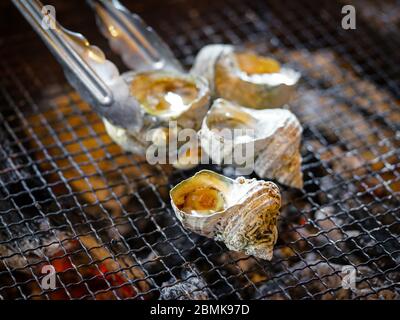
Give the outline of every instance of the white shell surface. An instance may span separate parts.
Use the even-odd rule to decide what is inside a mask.
[[[225,53],[233,52],[234,46],[230,45],[220,44],[211,44],[213,45],[208,45],[202,48],[197,55],[191,70],[190,73],[194,75],[201,76],[208,80],[210,88],[212,92],[214,91],[215,67],[216,64],[221,55]]]
[[[271,182],[240,177],[234,180],[208,170],[202,170],[189,179],[183,181],[174,187],[170,193],[172,206],[178,218],[186,228],[207,237],[224,242],[229,249],[246,253],[264,259],[271,260],[273,253],[273,247],[277,239],[277,232],[276,223],[281,203],[281,197],[278,187]],[[216,189],[222,193],[225,201],[225,209],[207,215],[185,212],[180,209],[178,204],[191,192],[199,187],[210,187]]]
[[[247,162],[253,164],[254,172],[261,178],[275,179],[282,184],[297,188],[303,188],[303,179],[301,169],[301,160],[300,147],[302,128],[295,115],[287,109],[274,109],[256,110],[242,107],[223,99],[216,99],[203,121],[200,133],[201,144],[203,149],[215,163],[226,164],[224,159],[235,159],[232,154],[248,150],[253,150],[252,154],[246,154]],[[238,124],[240,130],[245,129],[243,135],[233,133],[230,137],[221,133],[223,129],[238,129],[231,124]],[[245,144],[253,144],[252,148],[246,148]],[[228,165],[240,166],[234,162]]]

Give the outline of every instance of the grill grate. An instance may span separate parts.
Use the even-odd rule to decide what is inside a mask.
[[[222,244],[186,231],[174,216],[169,203],[168,191],[175,184],[196,171],[183,172],[146,164],[145,159],[123,152],[108,138],[101,121],[68,85],[59,67],[39,40],[11,5],[3,5],[10,15],[1,23],[0,72],[1,136],[0,195],[0,298],[31,299],[95,299],[155,298],[268,299],[399,298],[400,230],[400,164],[399,104],[400,82],[398,2],[386,1],[384,10],[392,12],[389,27],[374,1],[362,7],[355,1],[357,12],[357,30],[346,31],[340,28],[342,4],[324,0],[317,5],[312,1],[189,1],[145,1],[126,5],[156,29],[186,66],[190,66],[196,53],[205,44],[222,42],[251,46],[261,52],[270,52],[302,72],[303,80],[292,108],[304,126],[303,149],[305,187],[301,192],[282,188],[284,203],[279,224],[279,239],[271,263],[226,250]],[[92,14],[78,1],[63,2],[55,2],[58,17],[66,27],[82,32],[124,70],[118,58],[108,51],[104,40],[97,31]],[[57,269],[57,289],[42,290],[41,266],[50,263]],[[342,289],[343,266],[353,266],[357,272],[357,288],[353,291]],[[363,16],[375,18],[374,23],[367,24]],[[12,21],[18,21],[12,33],[8,30]]]

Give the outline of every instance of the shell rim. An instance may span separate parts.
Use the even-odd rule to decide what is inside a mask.
[[[287,67],[286,65],[282,65],[278,60],[273,57],[271,58],[278,62],[281,66],[280,71],[271,73],[263,73],[260,75],[280,75],[290,73],[292,73],[293,79],[293,83],[289,84],[281,81],[272,85],[269,80],[257,82],[258,81],[252,81],[249,76],[246,72],[241,70],[237,64],[234,55],[237,52],[248,52],[253,53],[259,56],[265,56],[251,50],[243,49],[233,46],[231,50],[227,52],[222,52],[216,60],[214,68],[216,69],[217,65],[221,63],[221,59],[226,58],[227,60],[227,64],[223,66],[226,72],[248,84],[262,86],[266,86],[270,88],[276,88],[282,86],[292,87],[297,85],[301,77],[301,73],[292,68]]]
[[[202,122],[202,127],[200,133],[203,131],[203,127],[213,134],[221,138],[227,139],[223,136],[218,133],[219,132],[214,131],[209,127],[207,122],[209,116],[214,109],[219,108],[218,103],[227,103],[231,104],[231,107],[236,108],[241,112],[244,112],[248,114],[253,118],[255,117],[250,113],[255,112],[262,112],[268,110],[269,113],[275,110],[284,110],[292,116],[298,121],[298,120],[295,114],[289,110],[288,104],[286,104],[280,108],[253,109],[239,104],[233,101],[227,99],[221,98],[216,98],[213,102],[209,109]],[[266,136],[259,136],[261,137],[256,137],[251,141],[255,142],[262,140],[266,138]],[[236,141],[231,139],[230,139],[230,141]],[[257,122],[258,124],[258,120],[256,118]],[[223,107],[223,105],[220,106]]]
[[[203,76],[190,74],[177,71],[163,70],[152,70],[148,71],[129,71],[122,74],[122,77],[129,87],[134,77],[139,75],[146,74],[155,75],[153,74],[164,75],[169,76],[191,81],[195,84],[198,91],[197,97],[188,104],[185,109],[176,114],[170,114],[164,115],[156,114],[152,113],[139,102],[134,95],[129,92],[129,96],[133,98],[137,102],[139,106],[141,111],[146,115],[157,118],[161,120],[173,120],[178,118],[189,110],[203,99],[210,95],[210,89],[208,81]]]
[[[194,215],[181,210],[175,205],[174,200],[173,194],[176,190],[178,187],[182,186],[182,184],[186,183],[190,180],[193,179],[197,176],[204,174],[209,174],[223,178],[225,180],[230,183],[235,183],[235,180],[231,178],[227,177],[223,175],[207,169],[204,169],[197,172],[192,176],[180,182],[173,187],[170,191],[170,197],[172,206],[177,209],[180,213],[182,213],[187,216],[194,216]],[[221,213],[227,210],[228,209],[223,209],[225,210],[216,211],[210,214],[204,216],[208,218]]]

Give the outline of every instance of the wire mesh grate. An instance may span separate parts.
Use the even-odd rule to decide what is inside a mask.
[[[400,39],[395,32],[400,28],[396,1],[385,1],[385,15],[373,0],[362,7],[354,1],[361,14],[357,16],[357,30],[341,30],[341,2],[323,1],[317,5],[312,1],[169,1],[125,2],[131,10],[140,14],[169,44],[178,58],[189,68],[199,49],[206,44],[223,42],[249,46],[263,53],[270,53],[302,72],[302,82],[292,108],[304,126],[302,154],[305,185],[301,192],[282,187],[284,205],[279,222],[279,238],[271,263],[230,251],[220,243],[199,236],[184,229],[171,211],[168,193],[171,187],[197,170],[183,172],[160,166],[149,166],[144,159],[122,151],[108,137],[101,121],[68,85],[59,67],[36,36],[24,22],[18,23],[17,31],[10,35],[6,32],[9,21],[22,21],[15,9],[5,4],[9,17],[1,24],[0,75],[1,130],[0,171],[0,299],[172,299],[176,298],[217,299],[278,299],[399,298],[400,226],[400,154],[399,63],[398,46]],[[123,70],[122,64],[109,50],[95,27],[93,14],[77,0],[66,3],[55,2],[58,18],[69,28],[80,31],[101,48]],[[41,267],[52,264],[57,272],[57,289],[43,290]],[[354,267],[357,273],[357,289],[352,291],[342,287],[343,267]],[[81,14],[73,14],[78,6]],[[390,5],[393,13],[388,17]]]

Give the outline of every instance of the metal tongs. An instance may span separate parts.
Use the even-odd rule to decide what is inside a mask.
[[[89,103],[96,112],[114,125],[129,130],[134,130],[142,125],[137,102],[129,93],[129,86],[114,64],[106,58],[101,49],[89,43],[87,39],[81,34],[70,31],[61,26],[56,20],[38,0],[12,0],[15,5],[39,35],[61,65],[69,82],[85,101]],[[89,5],[96,13],[97,23],[103,34],[109,41],[110,47],[121,56],[125,64],[131,69],[135,71],[153,70],[160,69],[182,72],[182,67],[169,48],[152,29],[143,22],[139,16],[130,12],[117,0],[88,0]]]

